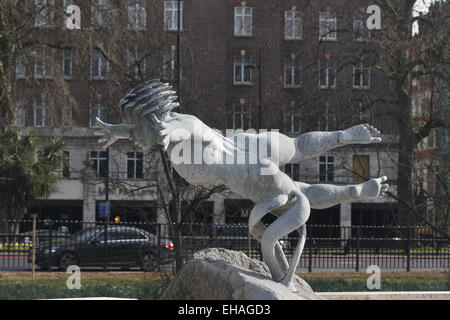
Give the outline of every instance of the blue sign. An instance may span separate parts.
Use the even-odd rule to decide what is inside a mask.
[[[110,217],[111,209],[111,203],[109,202],[99,202],[98,207],[98,216],[101,218],[105,218]]]

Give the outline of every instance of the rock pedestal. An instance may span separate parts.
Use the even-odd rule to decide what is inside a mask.
[[[323,299],[312,291],[309,285],[301,278],[294,276],[294,284],[298,291],[293,292],[283,285],[272,280],[267,265],[260,261],[251,259],[243,253],[221,248],[209,248],[196,253],[193,260],[187,263],[183,269],[177,274],[163,294],[161,299],[166,300],[285,300],[312,300]]]

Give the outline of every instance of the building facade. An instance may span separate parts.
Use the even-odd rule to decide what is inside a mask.
[[[395,194],[396,170],[395,128],[385,116],[385,106],[375,98],[389,95],[389,85],[371,66],[370,40],[374,35],[365,27],[366,9],[370,1],[351,1],[342,6],[342,1],[332,0],[317,2],[289,0],[271,2],[222,0],[146,1],[115,1],[111,0],[75,1],[46,0],[30,2],[30,9],[41,9],[28,36],[39,40],[16,58],[16,87],[17,126],[43,137],[60,136],[66,141],[65,154],[67,161],[61,165],[61,180],[50,197],[29,210],[44,218],[98,220],[98,203],[108,198],[112,203],[112,214],[127,219],[143,219],[161,222],[166,221],[156,190],[156,182],[162,173],[154,164],[155,155],[145,153],[126,140],[110,146],[108,153],[100,147],[94,134],[95,116],[114,124],[120,121],[117,105],[122,95],[138,83],[149,79],[160,78],[172,84],[179,92],[182,112],[196,115],[212,128],[240,130],[256,129],[277,130],[292,137],[304,132],[341,130],[360,123],[370,123],[383,132],[383,143],[375,145],[345,147],[301,163],[288,165],[283,169],[295,180],[310,183],[351,184],[386,175]],[[396,202],[385,197],[376,201],[344,203],[334,208],[313,211],[309,223],[336,225],[386,225],[391,223],[396,209]],[[246,223],[252,203],[235,195],[221,196],[215,195],[201,207],[210,218],[198,217],[197,222],[232,223]],[[81,14],[81,28],[72,30],[66,27],[64,13],[70,4],[79,5]]]

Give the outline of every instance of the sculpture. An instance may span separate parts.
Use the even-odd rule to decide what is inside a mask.
[[[249,229],[252,236],[260,243],[264,261],[270,269],[273,280],[295,290],[291,283],[305,244],[306,236],[306,222],[309,218],[310,208],[324,209],[348,200],[377,198],[388,190],[385,176],[356,185],[336,186],[325,184],[310,185],[294,181],[278,168],[288,163],[294,163],[317,156],[334,148],[349,144],[365,144],[381,142],[380,131],[369,125],[358,125],[345,130],[332,132],[310,132],[291,138],[277,132],[251,133],[238,133],[231,137],[225,137],[207,126],[193,115],[179,114],[172,111],[178,105],[176,93],[167,83],[162,83],[158,80],[151,80],[139,85],[127,93],[119,103],[123,123],[115,125],[105,123],[96,118],[100,130],[95,133],[103,137],[97,141],[107,147],[119,139],[129,139],[148,152],[156,144],[161,145],[168,154],[174,169],[188,182],[194,184],[224,184],[234,193],[254,201],[255,205],[250,214],[249,221]],[[299,231],[299,239],[292,260],[288,263],[278,240],[295,230]],[[260,220],[269,212],[279,217],[267,227]],[[261,153],[261,146],[270,146],[272,151],[270,155]],[[260,146],[259,151],[249,146]]]

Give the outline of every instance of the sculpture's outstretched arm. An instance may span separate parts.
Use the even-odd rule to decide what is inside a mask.
[[[102,136],[98,139],[99,144],[103,144],[103,148],[107,148],[119,139],[128,139],[130,136],[130,129],[123,123],[115,125],[109,124],[102,121],[98,118],[96,118],[97,124],[97,128],[100,130],[96,130],[94,134],[98,136]]]
[[[289,163],[293,163],[318,156],[332,149],[349,144],[368,144],[381,142],[380,133],[376,128],[367,124],[362,124],[344,130],[331,132],[311,132],[303,134],[294,139],[295,147],[295,154]]]

